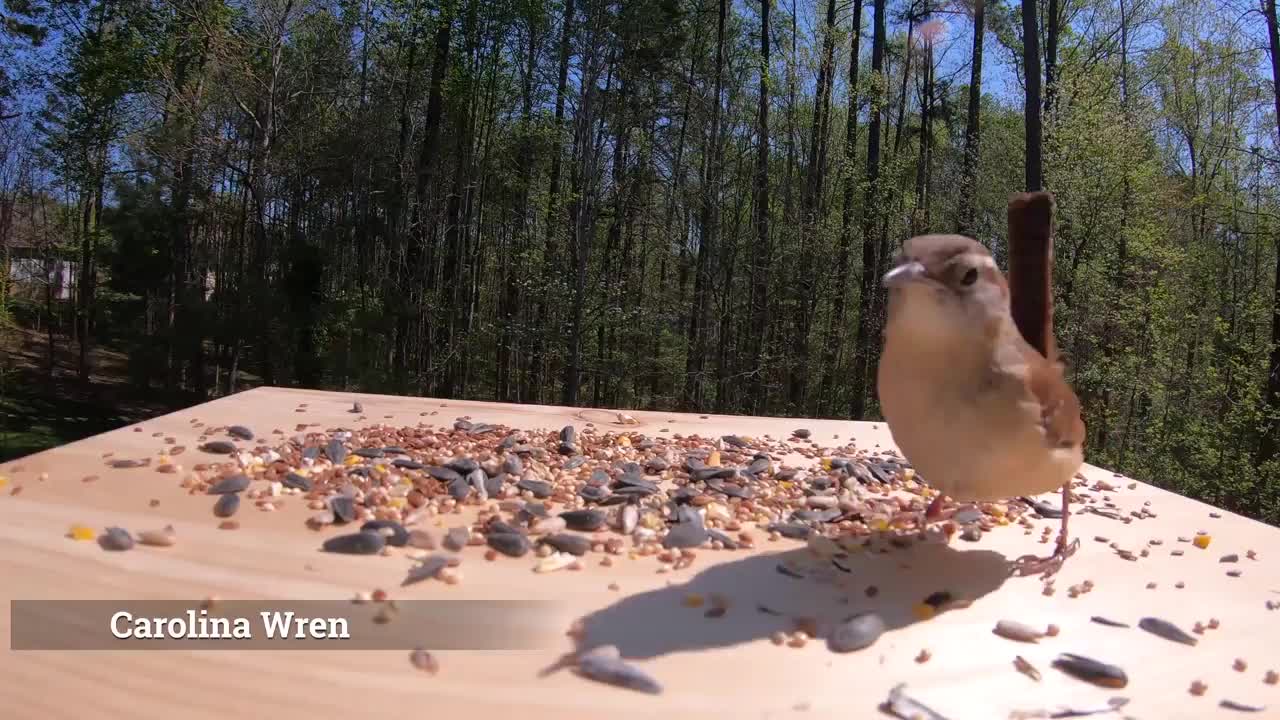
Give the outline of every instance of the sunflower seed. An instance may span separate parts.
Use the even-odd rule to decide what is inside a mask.
[[[434,555],[426,558],[410,569],[401,584],[402,588],[428,579],[435,578],[443,568],[449,564],[449,558],[441,555]]]
[[[519,533],[489,533],[486,538],[487,543],[491,548],[511,557],[521,557],[528,553],[531,548],[531,544],[528,538]]]
[[[583,676],[596,681],[655,695],[662,692],[662,686],[647,673],[627,663],[621,659],[615,646],[604,646],[578,656],[577,669]]]
[[[470,495],[471,489],[471,485],[463,477],[448,483],[447,490],[450,496],[455,500],[460,502],[465,500]]]
[[[502,463],[502,470],[508,474],[517,477],[522,475],[524,470],[523,463],[519,456],[513,454],[507,456]]]
[[[1028,497],[1023,497],[1022,500],[1028,504],[1039,517],[1047,519],[1062,518],[1062,509],[1046,502],[1036,500]]]
[[[563,465],[564,469],[569,470],[575,469],[585,464],[587,458],[584,456],[578,455],[571,458]]]
[[[1261,712],[1265,710],[1265,706],[1257,706],[1240,703],[1227,699],[1223,699],[1219,704],[1221,708],[1243,712]]]
[[[1063,653],[1053,662],[1053,666],[1081,680],[1105,687],[1122,688],[1127,685],[1127,676],[1123,670],[1117,666],[1106,664],[1090,658],[1072,654]]]
[[[482,469],[477,467],[468,474],[467,479],[472,489],[474,489],[479,500],[484,501],[488,499],[489,494],[488,490],[489,484],[489,479]]]
[[[213,512],[216,517],[226,518],[231,517],[237,512],[240,505],[240,496],[237,494],[223,494],[214,505]]]
[[[282,486],[286,488],[291,488],[300,490],[304,492],[309,492],[313,486],[311,480],[296,473],[288,472],[282,481]]]
[[[590,538],[580,535],[565,533],[558,533],[543,537],[539,541],[552,547],[558,551],[576,556],[582,556],[589,552],[593,544]]]
[[[639,509],[634,505],[627,505],[619,512],[619,529],[622,534],[629,535],[634,531],[638,523],[639,517]]]
[[[345,459],[347,452],[341,441],[334,439],[329,442],[325,448],[326,457],[334,464],[339,464]]]
[[[415,470],[419,470],[425,467],[423,463],[407,458],[395,458],[391,463],[393,466],[404,469]]]
[[[447,462],[445,466],[459,474],[465,476],[473,472],[479,468],[479,464],[474,458],[455,458]]]
[[[777,532],[782,536],[790,539],[803,540],[807,540],[813,530],[808,526],[796,523],[772,523],[766,527],[771,532]]]
[[[332,537],[325,541],[322,546],[323,550],[327,552],[346,554],[357,554],[372,555],[381,552],[387,543],[384,537],[380,532],[362,531],[356,533]]]
[[[352,454],[367,459],[376,459],[384,457],[385,455],[384,451],[379,448],[362,448],[352,451]]]
[[[605,526],[607,522],[607,516],[603,511],[587,509],[563,512],[558,515],[565,520],[568,529],[585,532],[593,532]]]
[[[254,432],[248,427],[239,425],[234,425],[227,428],[227,434],[239,439],[246,441],[252,441],[255,436]]]
[[[683,549],[699,547],[709,539],[707,531],[701,522],[681,522],[671,527],[662,542],[664,547],[670,549]]]
[[[204,443],[200,448],[206,452],[214,454],[231,454],[236,452],[236,446],[228,441],[217,440]]]
[[[221,480],[209,487],[206,494],[220,494],[239,493],[247,489],[250,484],[250,480],[246,475],[238,474]]]
[[[1139,622],[1138,627],[1163,638],[1171,641],[1194,646],[1198,643],[1197,639],[1168,621],[1153,617],[1144,617]]]
[[[447,483],[453,483],[463,480],[463,476],[452,469],[444,466],[432,466],[427,469],[427,474],[440,481]]]
[[[118,527],[109,527],[98,538],[99,545],[105,550],[114,551],[125,551],[134,548],[134,538],[125,530]]]
[[[797,429],[792,432],[792,436],[802,439],[808,439],[811,435],[811,430],[802,428],[801,429]]]
[[[886,625],[883,619],[877,614],[873,612],[865,612],[853,616],[836,626],[831,632],[828,638],[828,648],[834,652],[845,653],[863,649],[873,644],[886,631]]]
[[[562,443],[573,444],[576,438],[576,429],[571,425],[566,425],[560,432],[559,438]]]
[[[949,720],[940,714],[907,695],[905,685],[901,683],[891,689],[888,699],[884,705],[885,709],[894,715],[905,720]]]
[[[742,438],[735,435],[726,435],[721,438],[724,443],[731,446],[739,448],[744,448],[748,447],[748,443]]]
[[[472,423],[464,419],[460,419],[454,422],[454,429],[465,432],[471,430],[473,426]]]
[[[329,507],[338,522],[343,523],[351,522],[355,519],[356,515],[355,501],[352,497],[344,495],[339,495],[331,498],[329,502]]]
[[[1131,625],[1117,621],[1111,620],[1101,616],[1094,616],[1090,618],[1093,622],[1107,626],[1114,627],[1127,628]]]
[[[446,548],[455,552],[459,552],[468,545],[471,535],[470,529],[464,527],[456,527],[451,529],[446,533],[443,543]]]
[[[518,489],[530,491],[535,498],[542,499],[550,497],[554,491],[554,487],[549,483],[526,476],[515,484]]]
[[[1043,631],[1013,620],[999,620],[995,626],[993,633],[1015,641],[1035,643],[1046,634]]]
[[[359,402],[354,402],[352,407],[350,411],[351,413],[358,414],[363,413],[363,405]]]
[[[374,520],[364,523],[359,530],[376,532],[383,534],[386,539],[386,544],[396,547],[403,547],[409,542],[409,532],[399,523],[387,520]]]
[[[594,502],[599,502],[607,498],[611,494],[608,489],[600,485],[590,484],[585,484],[577,493],[586,500]]]

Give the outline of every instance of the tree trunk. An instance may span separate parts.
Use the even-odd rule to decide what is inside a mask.
[[[435,177],[440,149],[440,139],[442,126],[444,77],[448,68],[453,19],[446,5],[438,20],[427,105],[416,173],[413,226],[406,239],[406,276],[410,285],[404,290],[408,302],[401,305],[397,322],[394,367],[396,383],[402,393],[408,389],[410,344],[414,315],[425,305],[423,288],[426,284],[429,262],[424,262],[423,255],[433,241],[435,221]],[[426,368],[432,368],[433,346],[428,343],[421,361]]]
[[[708,138],[704,174],[702,205],[699,218],[700,236],[695,279],[694,306],[688,329],[684,400],[685,408],[701,411],[705,401],[705,367],[712,278],[712,260],[715,256],[718,215],[720,124],[722,106],[725,29],[729,0],[719,0],[711,124]]]
[[[977,175],[980,149],[980,116],[982,79],[983,49],[985,30],[985,0],[974,0],[972,56],[962,172],[962,179],[958,230],[961,235],[976,236],[976,216]]]
[[[860,314],[855,343],[856,353],[852,380],[851,417],[861,419],[865,414],[870,365],[871,348],[878,310],[875,306],[879,249],[875,230],[878,213],[872,212],[880,189],[879,173],[882,131],[882,106],[885,97],[884,82],[878,82],[870,99],[867,160],[865,177],[866,187],[863,209],[862,235],[863,245],[861,276]],[[872,54],[872,72],[882,74],[886,37],[885,0],[873,0],[874,24]]]
[[[1267,430],[1262,436],[1258,454],[1258,462],[1263,463],[1274,459],[1280,446],[1280,395],[1280,251],[1277,251],[1274,278],[1272,309],[1271,345],[1268,366],[1269,370],[1265,394],[1266,413],[1271,422]],[[1267,25],[1275,107],[1278,126],[1277,131],[1280,135],[1280,34],[1277,23],[1276,0],[1265,0],[1263,9]]]
[[[825,178],[825,162],[829,123],[831,90],[833,86],[836,1],[828,0],[823,33],[823,47],[814,102],[814,116],[811,124],[805,182],[801,198],[802,228],[799,238],[799,266],[795,283],[795,311],[793,344],[795,353],[790,375],[789,402],[794,411],[804,411],[807,407],[810,333],[815,303],[814,262],[816,239],[822,214],[822,202]]]
[[[1043,182],[1042,157],[1041,89],[1039,40],[1037,17],[1038,0],[1021,0],[1024,51],[1023,62],[1025,81],[1024,114],[1025,140],[1025,183],[1027,192],[1041,191]]]
[[[768,115],[769,103],[770,29],[769,23],[771,0],[761,0],[761,52],[760,85],[757,122],[757,151],[753,203],[755,238],[750,279],[751,330],[749,334],[750,352],[752,363],[751,389],[747,409],[756,414],[762,413],[765,407],[764,358],[768,320],[768,283],[771,252],[769,233],[769,132]]]
[[[548,332],[555,333],[558,314],[553,311],[556,285],[547,279],[559,276],[555,228],[560,227],[559,208],[563,153],[565,102],[574,16],[574,0],[565,0],[559,49],[559,60],[553,126],[553,145],[551,157],[543,262],[542,283],[538,297],[537,316],[545,327],[535,333],[529,359],[534,399],[539,402],[544,401],[547,381],[548,359],[546,355]]]
[[[821,412],[828,415],[835,413],[835,379],[840,370],[848,293],[848,279],[855,228],[854,223],[858,127],[859,98],[858,83],[863,5],[862,0],[854,0],[851,34],[848,105],[843,176],[843,204],[841,240],[834,279],[837,284],[834,294],[832,315],[823,345],[825,354],[823,361],[824,372],[820,392]]]

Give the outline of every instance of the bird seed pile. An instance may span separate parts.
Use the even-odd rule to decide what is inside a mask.
[[[376,424],[354,429],[297,424],[291,437],[277,428],[268,443],[247,426],[210,427],[193,420],[201,460],[187,472],[177,463],[186,449],[170,436],[158,460],[105,458],[110,468],[148,467],[182,477],[181,484],[192,495],[207,494],[222,529],[234,530],[246,504],[266,513],[301,500],[312,512],[306,522],[313,531],[327,530],[323,551],[348,554],[405,554],[417,562],[400,581],[402,587],[425,581],[460,583],[464,547],[483,546],[488,561],[525,561],[537,573],[580,570],[590,561],[606,567],[623,558],[657,560],[659,573],[693,566],[703,551],[730,553],[785,538],[807,543],[814,564],[779,563],[778,573],[811,579],[849,571],[840,561],[855,552],[888,550],[918,542],[976,541],[997,527],[1015,525],[1032,534],[1031,516],[1061,518],[1060,507],[1027,498],[957,507],[947,502],[924,514],[936,495],[899,455],[846,446],[824,447],[804,428],[786,438],[726,436],[712,438],[599,427],[589,422],[556,430],[524,430],[462,416],[444,428],[426,420],[408,428]],[[583,676],[644,692],[662,692],[656,680],[619,657],[616,647],[604,646],[575,655],[571,662]],[[68,535],[119,552],[140,544],[170,546],[177,539],[172,527],[133,534],[118,527],[101,532],[75,525]],[[870,646],[886,629],[874,612],[847,618],[825,635],[832,651],[847,652]],[[1106,494],[1119,488],[1098,480],[1089,488],[1079,475],[1076,486],[1102,495],[1079,495],[1078,512],[1091,512],[1125,523],[1156,517],[1147,506],[1125,514]],[[1124,670],[1089,658],[1065,654],[1053,666],[1097,686],[1125,687]],[[1016,641],[1031,642],[1058,632],[1005,620],[993,632]],[[1177,643],[1195,640],[1163,620],[1147,617],[1138,627]],[[917,617],[931,614],[962,600],[940,590],[918,604]],[[798,647],[819,633],[801,621],[793,633],[774,633],[773,643]],[[705,606],[708,619],[725,614],[726,598],[686,597],[686,606]],[[434,674],[438,661],[420,648],[410,656],[414,666]],[[1149,547],[1134,551],[1111,543],[1111,549],[1128,561],[1147,556]],[[1019,655],[1013,668],[1038,681],[1040,672]],[[899,687],[889,702],[910,710],[913,702]],[[387,602],[387,592],[379,590],[356,600]],[[1091,591],[1088,581],[1067,590],[1072,597]],[[1209,535],[1178,539],[1207,548]],[[1052,530],[1047,525],[1038,540],[1048,546]],[[635,423],[628,415],[618,414],[618,427]],[[923,649],[915,661],[928,662],[930,653]],[[359,402],[350,411],[366,421]],[[1280,680],[1272,670],[1265,679],[1269,685]],[[1101,624],[1128,626],[1096,616]],[[797,455],[808,463],[784,463]],[[1049,579],[1043,593],[1056,592]]]

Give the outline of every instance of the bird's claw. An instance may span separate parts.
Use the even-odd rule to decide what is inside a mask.
[[[1014,571],[1017,576],[1024,576],[1041,574],[1042,579],[1047,579],[1059,571],[1067,558],[1074,554],[1080,544],[1079,539],[1075,538],[1069,543],[1064,543],[1061,538],[1054,553],[1046,557],[1040,557],[1030,554],[1019,557],[1014,563]]]

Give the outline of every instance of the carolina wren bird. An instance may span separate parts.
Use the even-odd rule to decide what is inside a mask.
[[[878,372],[878,392],[883,414],[897,447],[928,484],[956,502],[994,501],[1064,488],[1062,529],[1055,553],[1047,558],[1024,556],[1015,563],[1020,574],[1054,573],[1079,544],[1068,545],[1066,528],[1068,487],[1083,462],[1084,427],[1079,403],[1052,351],[1043,354],[1029,344],[1013,319],[1009,284],[986,248],[973,239],[956,235],[926,235],[908,239],[894,267],[882,279],[890,291],[883,352]]]

